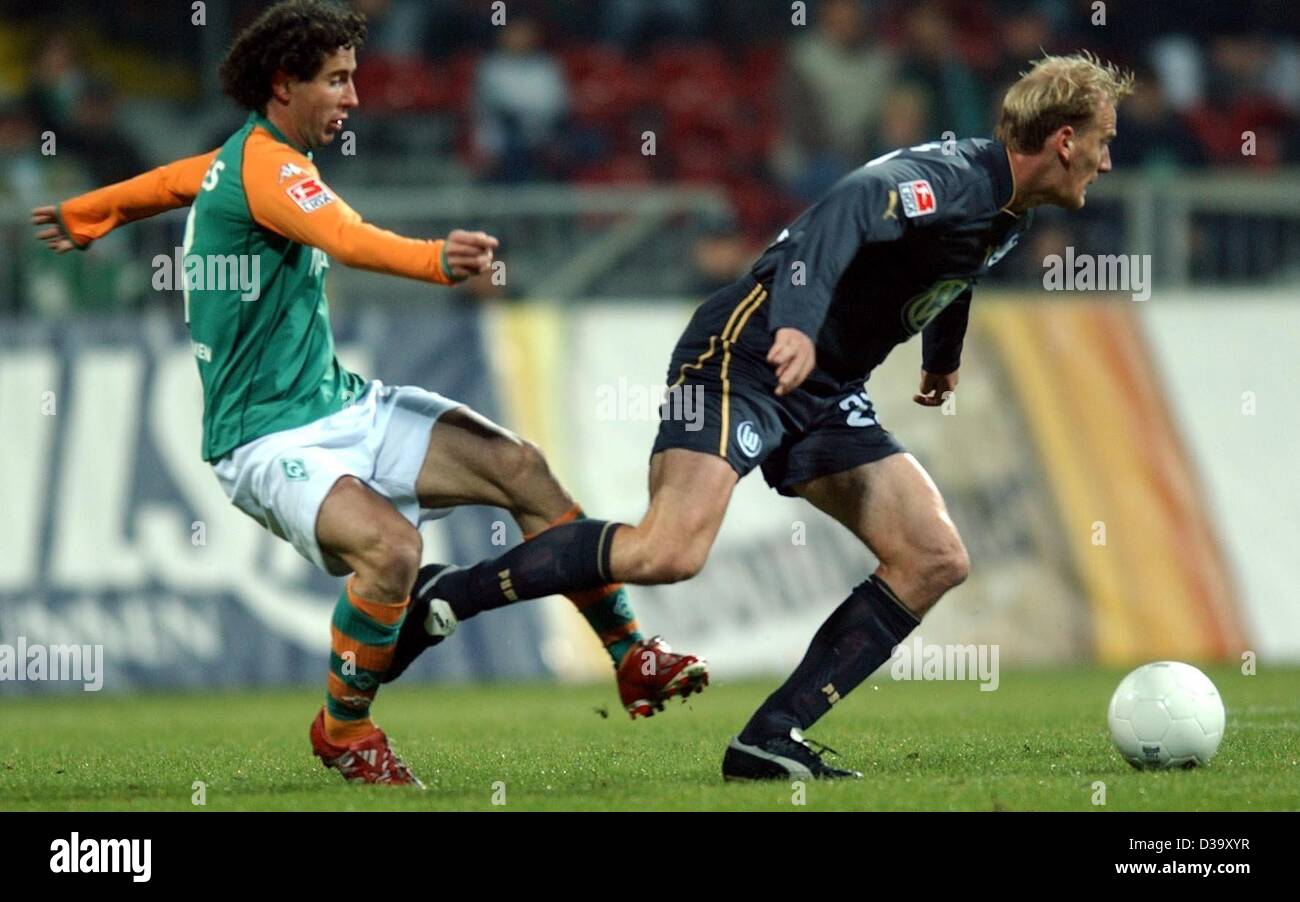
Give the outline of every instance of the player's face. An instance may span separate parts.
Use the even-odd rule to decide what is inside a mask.
[[[1073,209],[1081,208],[1085,205],[1087,187],[1102,174],[1112,169],[1108,145],[1116,135],[1116,111],[1113,103],[1103,102],[1093,122],[1076,132],[1072,144],[1072,150],[1066,174],[1067,181],[1063,206]]]
[[[349,111],[359,104],[353,80],[356,65],[354,48],[342,48],[326,58],[321,68],[312,80],[293,84],[289,109],[301,141],[310,149],[318,149],[327,145],[342,131]]]

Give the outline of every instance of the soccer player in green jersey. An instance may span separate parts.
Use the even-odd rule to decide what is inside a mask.
[[[364,18],[318,0],[288,0],[268,10],[237,37],[220,68],[224,91],[250,111],[248,119],[220,148],[32,213],[39,237],[56,253],[83,247],[124,223],[190,204],[184,259],[257,275],[251,292],[238,280],[186,280],[185,314],[204,391],[203,453],[232,502],[329,574],[351,575],[334,611],[327,700],[309,731],[315,755],[352,781],[421,785],[370,718],[370,705],[386,676],[419,574],[422,546],[417,524],[465,503],[507,508],[529,538],[583,514],[550,472],[538,448],[460,404],[419,387],[384,385],[346,370],[335,355],[324,285],[328,261],[447,285],[489,270],[498,241],[486,233],[457,230],[435,241],[408,239],[367,224],[321,179],[310,154],[335,140],[358,99],[352,78],[365,33]],[[694,656],[673,654],[659,638],[642,638],[622,585],[610,583],[570,595],[611,654],[624,705],[633,717],[650,714],[670,696],[691,694],[707,683],[706,663]],[[440,640],[455,626],[445,602],[431,609],[427,600],[415,611],[429,635]]]

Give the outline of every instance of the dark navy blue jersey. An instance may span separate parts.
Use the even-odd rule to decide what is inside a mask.
[[[923,330],[923,369],[942,375],[958,369],[974,283],[1014,245],[1030,221],[1006,210],[1014,195],[1014,180],[1005,146],[995,140],[978,138],[944,143],[934,142],[892,152],[871,161],[840,180],[823,198],[807,210],[766,249],[750,272],[767,290],[771,300],[754,320],[766,326],[766,345],[778,328],[793,327],[814,339],[818,368],[838,384],[866,378],[894,347]]]

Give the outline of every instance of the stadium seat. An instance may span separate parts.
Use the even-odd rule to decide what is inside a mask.
[[[397,57],[377,55],[366,59],[356,72],[356,88],[361,101],[381,112],[442,110],[447,107],[449,96],[446,89],[446,80],[436,67],[418,58]]]

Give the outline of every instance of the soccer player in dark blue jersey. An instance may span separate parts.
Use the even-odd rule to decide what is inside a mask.
[[[1108,145],[1116,133],[1116,105],[1132,91],[1132,76],[1086,53],[1039,60],[1005,95],[994,138],[929,143],[885,154],[845,177],[770,244],[746,276],[700,305],[673,353],[667,381],[675,389],[704,386],[704,428],[691,430],[682,421],[663,418],[650,461],[650,508],[637,526],[589,520],[551,530],[498,558],[465,570],[436,565],[423,571],[415,604],[447,623],[516,601],[616,581],[651,585],[689,579],[703,567],[737,481],[756,467],[779,493],[801,496],[851,530],[874,554],[880,564],[823,623],[794,673],[765,701],[724,753],[723,776],[740,779],[861,776],[829,766],[801,734],[883,663],[941,597],[967,577],[969,558],[932,479],[877,418],[866,389],[867,377],[895,346],[921,332],[923,365],[916,403],[938,407],[956,386],[973,285],[1018,242],[1036,205],[1082,208],[1089,183],[1111,168]],[[439,640],[412,626],[401,637],[393,668],[399,672],[421,649]]]

